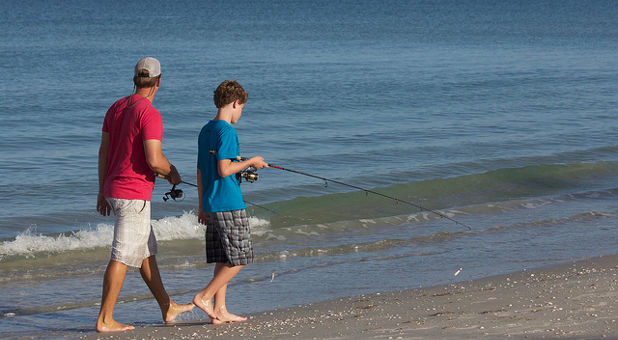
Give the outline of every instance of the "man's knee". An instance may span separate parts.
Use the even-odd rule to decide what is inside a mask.
[[[126,269],[128,266],[128,265],[122,262],[115,260],[111,259],[108,264],[108,268],[122,268]]]

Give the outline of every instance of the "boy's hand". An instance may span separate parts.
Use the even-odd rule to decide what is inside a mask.
[[[206,225],[207,221],[207,217],[206,219],[207,214],[205,212],[201,211],[199,211],[198,216],[198,222],[201,224]]]
[[[259,156],[255,156],[249,159],[250,165],[251,166],[257,169],[266,168],[270,167],[269,166],[268,163],[265,162],[263,157]]]

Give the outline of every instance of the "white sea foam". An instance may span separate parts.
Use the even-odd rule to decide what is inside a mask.
[[[163,241],[181,239],[192,239],[204,237],[204,226],[198,223],[197,215],[191,212],[184,212],[183,215],[177,216],[167,217],[157,220],[153,220],[151,223],[155,232],[156,240]]]
[[[7,256],[19,255],[32,256],[37,252],[58,252],[77,249],[92,248],[106,244],[110,244],[113,236],[113,226],[105,224],[100,224],[94,229],[88,229],[73,232],[69,235],[62,234],[54,236],[40,234],[36,234],[35,229],[31,228],[16,236],[14,240],[10,241],[4,241],[0,246],[0,258]]]
[[[30,257],[39,252],[54,253],[82,249],[89,249],[111,245],[113,238],[113,224],[99,224],[94,229],[90,228],[72,232],[68,234],[51,235],[37,234],[36,229],[30,228],[16,236],[14,240],[5,241],[0,244],[0,260],[7,256],[23,256]],[[157,220],[151,220],[157,240],[162,241],[184,239],[199,239],[204,237],[205,226],[198,223],[197,215],[192,212],[185,212],[179,216],[167,217]],[[258,236],[268,233],[270,221],[250,216],[249,221],[253,233]]]
[[[269,228],[270,224],[270,221],[251,216],[250,218],[249,216],[249,223],[251,227],[251,231],[252,235],[260,236],[273,231]]]

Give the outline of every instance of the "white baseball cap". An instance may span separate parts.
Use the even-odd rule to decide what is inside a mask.
[[[157,59],[150,57],[145,57],[140,59],[135,66],[135,76],[152,78],[161,75],[161,69],[159,61]],[[142,72],[142,74],[138,74],[141,70],[145,70],[149,73],[147,75]]]

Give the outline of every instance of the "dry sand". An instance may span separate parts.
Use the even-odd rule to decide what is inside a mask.
[[[618,339],[618,254],[539,270],[521,272],[443,286],[384,293],[345,298],[250,315],[247,322],[239,324],[213,325],[205,322],[141,328],[119,334],[87,334],[83,339],[209,339],[214,338],[237,339],[430,339],[524,339],[556,338],[563,339]]]

